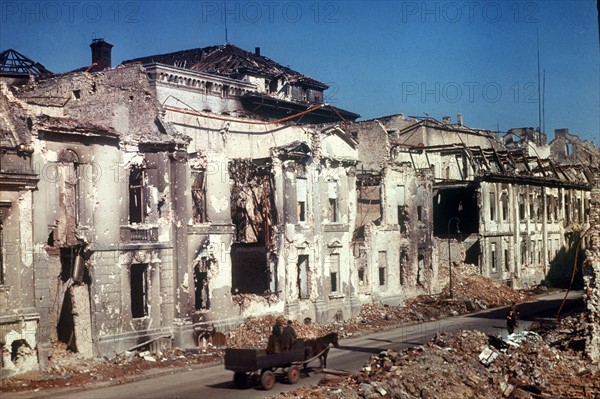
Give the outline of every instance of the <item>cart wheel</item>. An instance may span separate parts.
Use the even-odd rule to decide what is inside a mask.
[[[289,383],[294,384],[298,382],[300,378],[300,370],[298,366],[293,365],[289,367],[287,375]]]
[[[266,370],[262,373],[261,378],[261,384],[265,390],[270,390],[273,388],[275,381],[275,376],[272,370]]]
[[[233,379],[234,385],[238,388],[243,388],[246,386],[248,377],[247,373],[243,372],[235,372],[234,375]]]

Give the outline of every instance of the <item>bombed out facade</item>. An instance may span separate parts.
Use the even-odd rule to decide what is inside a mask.
[[[568,273],[581,234],[588,226],[594,167],[599,150],[562,130],[549,145],[543,133],[515,128],[508,137],[466,127],[461,121],[407,118],[400,114],[357,123],[358,114],[323,103],[326,85],[262,56],[258,47],[252,53],[229,44],[139,58],[111,68],[111,44],[96,38],[92,44],[92,66],[56,76],[22,56],[11,64],[5,56],[0,85],[2,267],[0,277],[0,327],[4,369],[14,370],[15,349],[24,344],[38,350],[40,364],[48,357],[48,342],[59,340],[85,356],[115,353],[144,344],[196,346],[198,333],[209,328],[225,331],[252,315],[285,314],[292,319],[326,322],[354,317],[365,303],[398,304],[421,293],[438,293],[448,282],[450,264],[471,263],[485,276],[522,288]]]

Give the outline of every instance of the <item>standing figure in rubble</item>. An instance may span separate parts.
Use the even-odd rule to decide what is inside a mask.
[[[515,302],[512,302],[507,315],[506,317],[507,321],[507,326],[508,334],[513,334],[515,327],[518,327],[518,322],[519,312]]]

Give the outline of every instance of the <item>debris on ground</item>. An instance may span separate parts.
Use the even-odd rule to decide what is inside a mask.
[[[463,331],[452,334],[442,333],[426,344],[398,352],[390,349],[372,356],[360,371],[344,379],[333,382],[327,378],[323,378],[319,386],[298,389],[280,394],[275,398],[358,398],[362,399],[391,398],[576,398],[597,399],[600,395],[600,369],[584,356],[584,352],[570,349],[563,337],[570,336],[576,341],[582,326],[577,316],[565,319],[553,329],[546,329],[542,335],[531,331],[512,335],[501,345],[502,339],[490,336],[478,331]]]
[[[341,339],[410,323],[425,321],[497,306],[507,305],[514,301],[521,302],[534,299],[484,277],[469,275],[458,266],[453,273],[453,299],[448,299],[448,286],[438,295],[423,295],[407,300],[400,306],[388,306],[380,304],[368,304],[363,306],[358,316],[350,320],[343,320],[338,316],[334,322],[327,324],[314,323],[309,319],[294,321],[294,327],[299,337],[314,338],[334,331],[338,333]],[[223,352],[220,346],[209,345],[190,350],[176,348],[156,352],[142,351],[125,352],[109,359],[105,358],[87,359],[67,350],[66,345],[58,343],[53,346],[52,356],[48,368],[0,379],[0,391],[11,391],[82,385],[96,381],[106,381],[115,380],[124,382],[127,377],[151,368],[173,368],[214,362],[222,360]],[[269,335],[277,318],[285,319],[284,315],[270,315],[262,317],[250,317],[234,330],[225,332],[227,346],[235,348],[266,348]]]
[[[111,358],[102,357],[89,359],[69,351],[64,343],[54,343],[49,365],[45,370],[32,371],[14,376],[0,379],[0,392],[21,391],[62,387],[91,385],[99,381],[117,381],[124,384],[127,377],[135,375],[145,370],[157,368],[179,368],[197,364],[211,363],[220,360],[223,356],[222,351],[210,348],[204,353],[197,349],[167,349],[154,352],[144,351],[126,351]]]

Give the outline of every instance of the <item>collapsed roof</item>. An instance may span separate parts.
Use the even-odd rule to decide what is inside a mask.
[[[329,87],[325,84],[279,64],[268,58],[261,55],[258,49],[254,54],[231,44],[224,45],[212,46],[143,57],[124,61],[123,63],[140,62],[144,64],[151,63],[160,63],[236,79],[241,79],[247,74],[264,76],[271,78],[282,78],[291,84],[318,88],[324,90]]]

